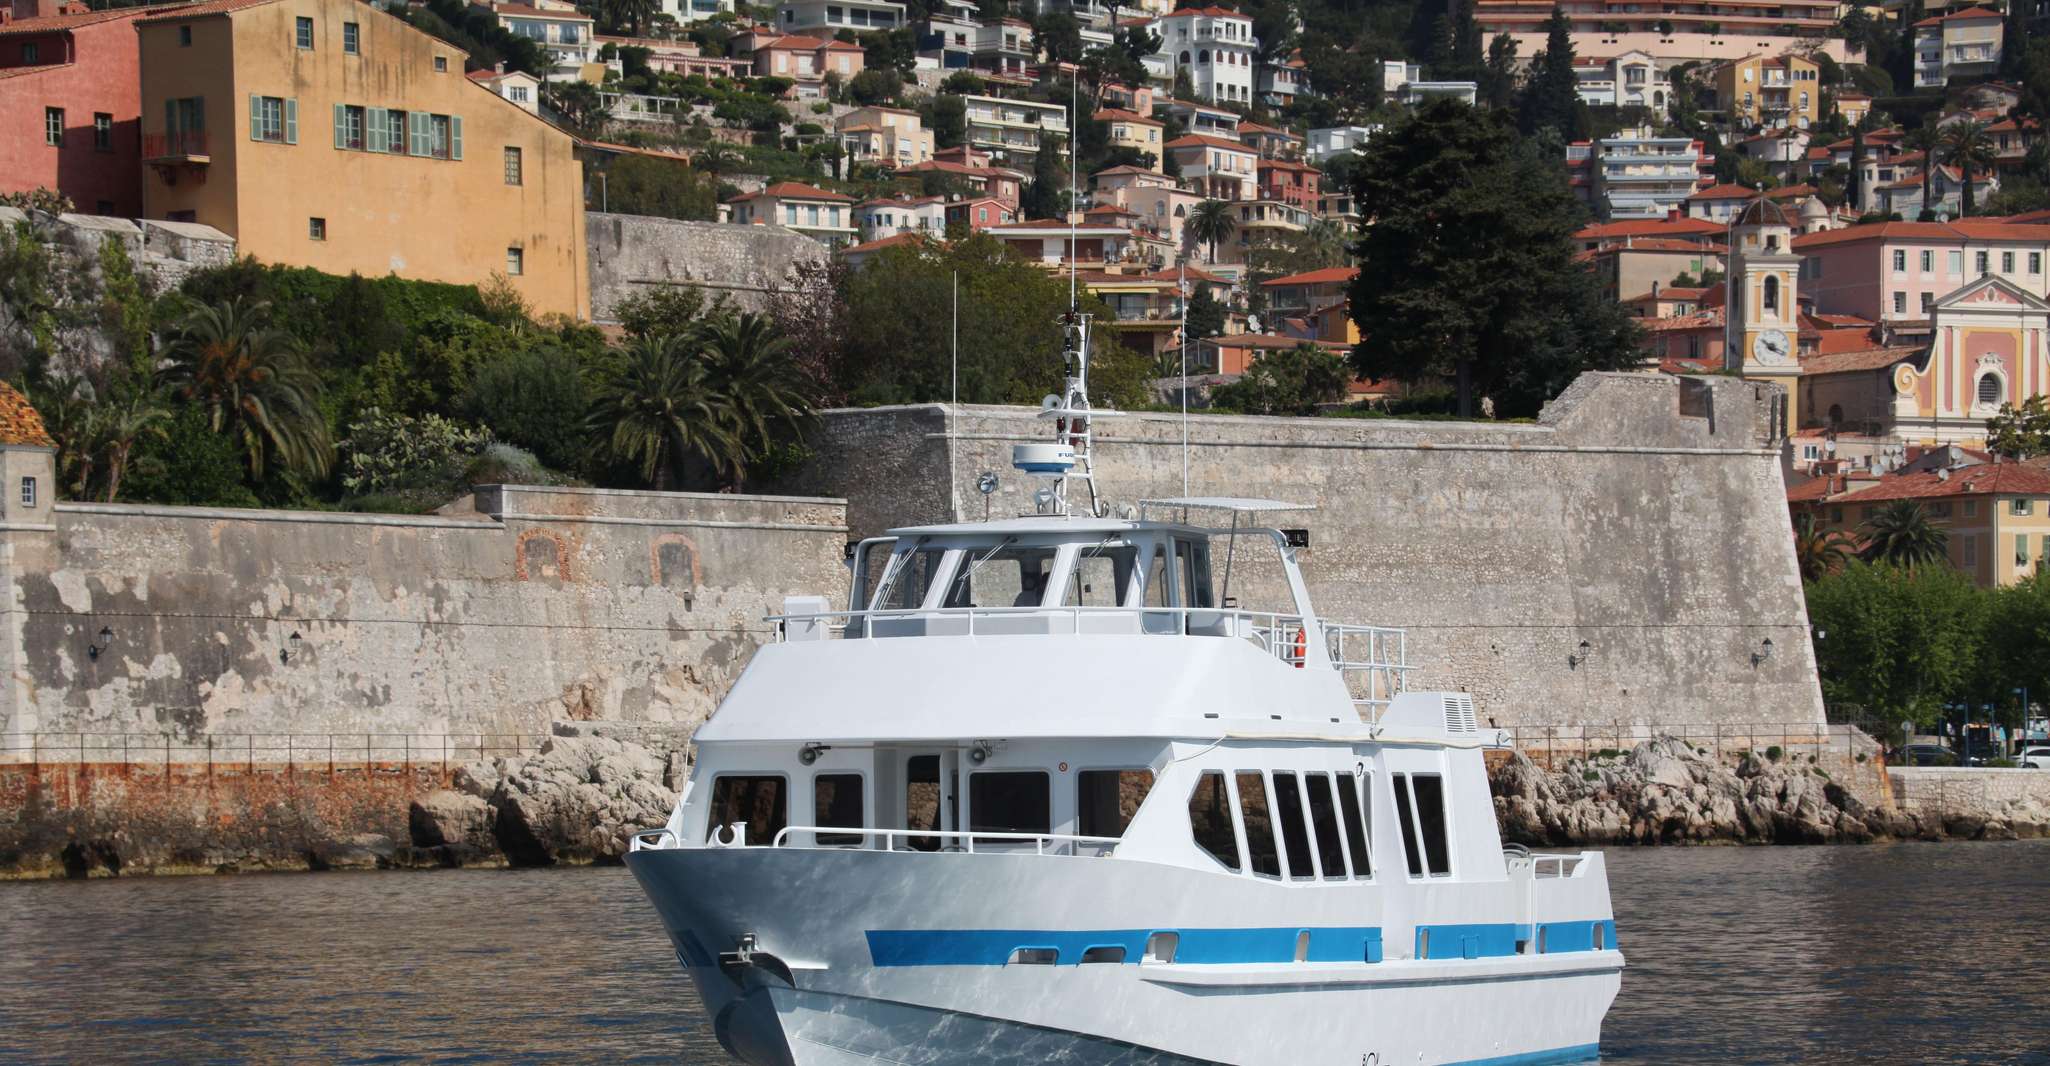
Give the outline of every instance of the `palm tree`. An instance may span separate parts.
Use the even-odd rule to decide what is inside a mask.
[[[1209,263],[1214,264],[1218,242],[1230,238],[1237,228],[1237,219],[1231,204],[1217,199],[1208,199],[1195,207],[1188,216],[1186,223],[1190,236],[1197,241],[1209,245]]]
[[[681,485],[691,458],[701,458],[720,474],[733,467],[743,447],[733,429],[731,408],[713,382],[705,361],[692,357],[687,336],[663,335],[637,339],[625,352],[625,362],[600,390],[588,420],[593,429],[610,432],[605,445],[614,457],[638,464],[642,477],[665,489]]]
[[[318,377],[308,366],[299,343],[287,333],[267,326],[268,303],[246,304],[237,297],[221,304],[194,304],[184,312],[164,350],[167,362],[160,374],[164,383],[180,398],[196,402],[208,412],[213,430],[235,438],[247,454],[251,479],[260,479],[273,459],[288,468],[316,475],[326,474],[332,457],[332,446],[320,402],[322,388]]]
[[[788,340],[778,335],[769,317],[743,311],[737,315],[717,317],[704,327],[702,338],[712,386],[722,399],[739,446],[735,451],[733,480],[736,485],[745,478],[746,462],[764,455],[773,443],[771,429],[777,422],[797,431],[810,413],[810,389],[791,354]]]
[[[644,36],[646,25],[660,9],[656,0],[602,0],[599,9],[613,29],[630,29],[634,37]]]
[[[1310,222],[1294,242],[1302,255],[1300,270],[1306,270],[1345,265],[1350,257],[1350,236],[1345,225],[1330,219],[1317,219]]]
[[[1910,570],[1922,565],[1940,562],[1947,557],[1948,533],[1932,524],[1922,506],[1913,500],[1898,500],[1884,507],[1861,525],[1867,543],[1860,556],[1868,562],[1880,562]]]
[[[1933,116],[1921,126],[1903,132],[1902,142],[1905,147],[1923,154],[1921,173],[1922,185],[1921,205],[1924,212],[1935,210],[1931,198],[1931,184],[1938,153],[1944,139],[1944,133],[1936,124]]]
[[[100,409],[99,443],[105,457],[106,481],[105,502],[116,502],[124,476],[130,465],[135,446],[145,437],[167,438],[167,430],[163,424],[171,419],[171,412],[164,403],[162,393],[154,389],[132,388],[118,391],[114,399]]]
[[[1838,570],[1849,556],[1845,546],[1849,538],[1841,531],[1821,529],[1813,513],[1804,512],[1795,517],[1793,526],[1796,554],[1803,582],[1812,582]]]
[[[1987,172],[1997,165],[1997,155],[1987,121],[1974,118],[1951,123],[1945,130],[1942,140],[1943,162],[1960,170],[1963,184],[1962,201],[1962,215],[1971,216],[1975,210],[1973,174]]]

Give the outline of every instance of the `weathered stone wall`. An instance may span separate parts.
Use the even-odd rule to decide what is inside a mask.
[[[843,580],[844,505],[838,500],[496,486],[478,490],[473,513],[413,517],[84,504],[59,505],[52,526],[14,524],[0,532],[0,665],[10,682],[0,693],[0,736],[34,734],[539,733],[560,718],[691,723],[705,719],[750,657],[785,595],[834,587]]]
[[[782,227],[683,221],[663,218],[593,212],[587,215],[586,230],[593,318],[601,322],[616,321],[616,307],[623,299],[659,286],[688,284],[703,288],[709,296],[724,294],[744,309],[761,310],[768,294],[784,284],[799,264],[823,262],[829,255],[823,243]]]
[[[1954,767],[1894,767],[1887,770],[1897,806],[1906,811],[1946,818],[1967,817],[1990,821],[2014,820],[2018,812],[2034,811],[2034,821],[2050,826],[2050,772],[2040,770]]]
[[[1274,516],[1275,524],[1309,527],[1312,540],[1301,556],[1316,608],[1329,619],[1406,627],[1414,686],[1474,692],[1483,718],[1507,724],[1603,723],[1627,726],[1821,722],[1822,706],[1779,467],[1784,405],[1779,388],[1731,379],[1592,373],[1581,378],[1532,424],[1201,416],[1189,418],[1188,493],[1272,498],[1316,505],[1316,512]],[[977,475],[994,470],[1002,483],[989,502],[994,515],[1028,512],[1037,482],[1009,468],[1012,443],[1046,439],[1049,429],[1027,408],[926,406],[829,412],[813,442],[816,460],[780,489],[846,497],[851,536],[872,536],[891,526],[981,515]],[[1097,473],[1103,490],[1115,505],[1183,494],[1182,425],[1176,415],[1146,413],[1097,420]],[[1271,548],[1243,539],[1230,592],[1249,610],[1283,606]]]

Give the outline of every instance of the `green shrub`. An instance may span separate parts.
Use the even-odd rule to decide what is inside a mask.
[[[339,450],[343,457],[341,483],[351,496],[377,496],[402,494],[426,501],[444,502],[465,488],[464,470],[490,440],[488,432],[436,415],[413,416],[387,413],[373,407],[358,419]]]
[[[1597,772],[1593,770],[1587,770],[1583,772],[1583,779],[1590,782],[1596,782],[1601,780],[1601,775]]]
[[[1777,745],[1767,747],[1765,754],[1767,759],[1774,762],[1780,761],[1784,753],[1781,747]]]
[[[576,469],[581,463],[588,434],[583,421],[590,401],[581,363],[576,355],[550,343],[511,352],[474,369],[463,403],[463,412],[488,428],[493,437],[528,450],[545,465],[560,470]]]
[[[1986,765],[1990,768],[2015,768],[2016,764],[2013,760],[2006,758],[1997,758],[1989,761]]]

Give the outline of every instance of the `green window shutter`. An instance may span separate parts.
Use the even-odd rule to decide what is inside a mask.
[[[458,161],[463,160],[463,131],[462,118],[458,116],[451,116],[450,120],[451,136],[451,159]]]
[[[249,136],[251,140],[261,140],[262,116],[262,98],[256,94],[249,94]]]
[[[387,136],[386,123],[387,109],[372,107],[367,110],[367,146],[369,151],[382,153],[390,151],[390,143]]]
[[[430,138],[429,117],[427,113],[417,111],[409,113],[410,154],[416,156],[426,156],[430,154],[429,142]]]
[[[333,106],[333,141],[335,149],[341,149],[345,147],[345,128],[346,118],[344,105],[337,104]]]
[[[296,145],[298,141],[298,122],[296,98],[286,98],[283,105],[286,143]]]

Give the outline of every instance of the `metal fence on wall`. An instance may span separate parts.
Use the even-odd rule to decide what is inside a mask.
[[[1877,754],[1881,747],[1857,726],[1839,723],[1728,723],[1647,725],[1621,722],[1606,724],[1550,725],[1516,725],[1505,727],[1512,747],[1549,766],[1555,759],[1625,751],[1655,738],[1670,737],[1719,756],[1780,749],[1783,754],[1832,754],[1848,757]]]
[[[208,772],[263,771],[332,771],[371,768],[390,770],[433,769],[446,772],[467,762],[535,755],[553,733],[250,733],[183,736],[161,733],[38,732],[0,735],[0,765],[102,764],[144,768],[207,768]],[[675,731],[677,725],[649,724],[650,731]],[[607,726],[609,732],[632,732],[633,726]]]

